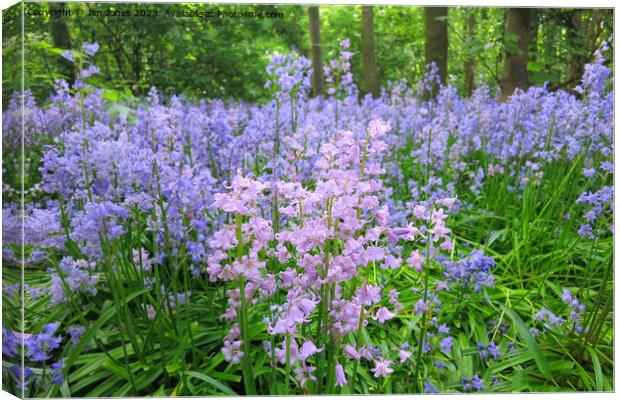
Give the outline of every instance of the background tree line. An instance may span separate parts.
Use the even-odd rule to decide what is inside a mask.
[[[412,85],[424,76],[426,65],[434,60],[444,83],[450,83],[462,93],[469,94],[479,85],[488,85],[505,97],[516,89],[548,82],[551,89],[572,89],[579,81],[584,67],[604,40],[608,40],[607,63],[613,63],[613,14],[611,9],[548,9],[457,7],[252,5],[181,4],[28,3],[29,8],[49,9],[114,10],[157,9],[160,17],[53,17],[26,16],[24,30],[25,87],[30,88],[37,98],[47,97],[55,78],[75,79],[73,66],[58,56],[64,49],[77,48],[85,41],[98,43],[102,46],[95,59],[102,72],[97,78],[112,99],[127,96],[143,96],[153,85],[166,94],[183,93],[187,96],[260,101],[268,97],[263,87],[270,53],[295,50],[313,60],[315,95],[324,91],[322,70],[327,60],[334,58],[341,39],[349,38],[354,55],[351,65],[354,80],[363,93],[377,96],[388,83],[403,80]],[[20,45],[19,7],[3,11],[3,69],[3,106],[7,104],[13,91],[19,89]],[[204,10],[283,12],[284,19],[173,18],[164,16],[165,11],[182,10]]]

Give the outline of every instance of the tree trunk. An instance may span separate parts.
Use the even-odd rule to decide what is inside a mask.
[[[475,88],[475,59],[471,53],[471,50],[468,50],[468,54],[464,64],[465,85],[467,94],[471,95]],[[475,9],[471,8],[466,9],[465,22],[465,39],[470,43],[475,39],[476,29]]]
[[[581,10],[573,10],[571,13],[568,24],[567,34],[568,44],[567,58],[568,63],[567,70],[567,81],[572,83],[578,79],[581,75],[580,56],[575,49],[579,48],[579,45],[583,44],[583,40],[580,40],[581,26],[580,22],[581,16]]]
[[[71,50],[71,41],[68,23],[65,16],[51,16],[51,33],[53,45],[54,47],[67,50]],[[74,65],[71,61],[67,60],[63,57],[59,57],[59,61],[61,65],[61,73],[67,77],[68,84],[73,84],[74,80]],[[66,10],[67,8],[66,3],[56,3],[55,6],[60,10]]]
[[[507,12],[507,16],[505,32],[506,34],[505,53],[504,68],[501,89],[501,96],[502,100],[506,100],[517,88],[526,89],[528,84],[527,73],[528,52],[529,46],[530,14],[530,9],[526,8],[509,8]]]
[[[425,7],[425,62],[427,65],[433,62],[437,65],[442,83],[445,83],[447,75],[448,42],[447,21],[447,17],[448,11],[447,7]],[[433,95],[437,92],[438,88],[434,86]]]
[[[364,86],[364,93],[371,93],[374,98],[378,98],[380,95],[380,87],[378,78],[378,74],[375,55],[374,36],[374,23],[373,6],[362,6],[362,20],[361,29],[362,51],[363,66]]]
[[[312,53],[312,61],[313,73],[312,77],[313,81],[313,91],[315,96],[320,96],[324,95],[324,85],[323,66],[322,51],[320,35],[320,23],[318,6],[310,6],[308,9],[309,20],[310,24],[310,30]]]
[[[538,50],[538,38],[539,16],[539,9],[531,9],[530,12],[529,42],[528,49],[528,61],[530,60],[537,63],[539,61]],[[528,75],[528,86],[533,85],[530,81]]]

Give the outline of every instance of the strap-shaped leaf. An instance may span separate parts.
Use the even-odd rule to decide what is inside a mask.
[[[520,317],[515,312],[504,305],[500,306],[513,321],[519,335],[527,346],[533,357],[538,368],[546,379],[553,381],[551,370],[545,357],[539,347],[537,342],[528,329]]]

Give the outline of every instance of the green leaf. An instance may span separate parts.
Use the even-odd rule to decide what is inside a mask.
[[[127,380],[129,380],[129,374],[127,370],[123,367],[117,364],[116,362],[109,359],[105,359],[102,364],[103,368],[107,369],[113,372],[117,375]]]
[[[186,371],[185,374],[202,380],[210,384],[214,387],[218,389],[223,393],[229,395],[236,396],[237,394],[231,389],[227,386],[220,382],[206,375],[193,371]]]
[[[554,382],[551,372],[551,370],[545,357],[534,338],[530,333],[528,329],[522,320],[514,311],[502,304],[501,307],[512,320],[516,327],[518,333],[525,343],[532,354],[538,368],[545,378]]]
[[[595,390],[600,392],[604,390],[603,374],[599,358],[594,349],[588,347],[588,351],[592,359],[595,375]]]
[[[175,361],[167,364],[165,368],[166,368],[167,373],[172,375],[183,368],[183,364],[181,360],[177,359]]]
[[[65,370],[69,370],[70,368],[75,362],[86,346],[96,333],[101,329],[104,324],[114,316],[116,312],[116,308],[111,308],[104,312],[93,326],[85,332],[80,341],[74,349],[67,359]],[[126,297],[125,302],[128,303],[135,298],[150,290],[146,288],[135,292]],[[57,392],[58,388],[56,385],[50,397],[54,397]],[[88,395],[91,397],[98,397],[95,395]],[[111,379],[110,382],[116,381],[115,379]]]
[[[525,349],[520,349],[512,353],[508,356],[504,357],[500,362],[494,365],[486,371],[486,375],[490,376],[491,375],[496,374],[504,370],[514,366],[523,364],[533,359],[533,355]]]
[[[154,381],[163,372],[163,368],[158,367],[146,373],[140,374],[136,380],[136,386],[139,391],[145,388]]]
[[[241,382],[241,376],[233,374],[215,371],[211,372],[211,374],[214,378],[216,378],[222,380],[230,381],[238,383]]]
[[[111,390],[116,387],[122,382],[122,378],[116,377],[112,377],[112,378],[95,387],[93,390],[88,393],[85,397],[100,397],[107,393]]]

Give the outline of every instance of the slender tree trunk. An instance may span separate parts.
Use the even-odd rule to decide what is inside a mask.
[[[373,6],[362,6],[362,20],[361,29],[362,51],[363,66],[364,86],[364,93],[371,93],[374,98],[378,98],[380,95],[380,88],[375,55],[374,34],[374,23]]]
[[[481,8],[480,9],[480,20],[483,22],[487,21],[489,17],[488,15],[488,11],[489,9],[485,7]]]
[[[142,60],[142,47],[139,43],[135,43],[132,47],[132,60],[131,58],[132,69],[134,77],[134,80],[137,84],[141,78],[143,65]]]
[[[530,12],[529,42],[528,49],[528,61],[538,62],[539,58],[538,41],[539,15],[539,11],[536,9],[531,9]],[[531,86],[532,82],[531,83],[530,78],[528,75],[528,85]]]
[[[465,86],[467,94],[471,95],[475,88],[475,60],[469,49],[467,57],[464,63]],[[465,22],[465,38],[470,43],[475,38],[476,32],[476,24],[475,9],[471,8],[466,9]]]
[[[448,7],[425,7],[425,61],[427,65],[433,62],[437,65],[442,83],[445,83],[447,75],[448,41],[447,21]],[[434,86],[433,95],[437,92],[438,88]]]
[[[289,47],[293,49],[297,49],[300,54],[308,57],[308,55],[305,46],[300,45],[298,40],[299,36],[295,35],[283,35]],[[298,31],[298,25],[299,23],[297,14],[293,14],[290,23],[290,29],[293,33]],[[278,11],[280,10],[275,10]]]
[[[581,25],[580,21],[581,17],[581,10],[572,10],[568,24],[567,35],[568,43],[567,60],[568,64],[567,69],[567,81],[570,82],[568,86],[574,86],[574,81],[576,81],[581,74],[580,55],[575,49],[579,48],[584,42],[580,37],[583,33],[581,31]]]
[[[507,10],[506,31],[505,29],[506,36],[504,66],[501,91],[502,100],[506,100],[517,88],[526,89],[528,84],[527,71],[527,67],[529,43],[530,13],[530,9],[526,8],[510,8]]]
[[[323,66],[322,51],[320,35],[320,23],[318,6],[310,6],[308,9],[309,20],[310,24],[310,30],[312,53],[313,81],[313,91],[315,96],[324,95],[324,85]]]
[[[71,49],[71,39],[67,20],[65,16],[51,16],[51,34],[54,47],[68,50]],[[67,77],[67,81],[72,85],[74,81],[74,66],[72,62],[61,57],[60,56],[59,61],[61,64],[61,73]],[[56,3],[54,6],[61,10],[67,10],[67,6],[66,3]]]

